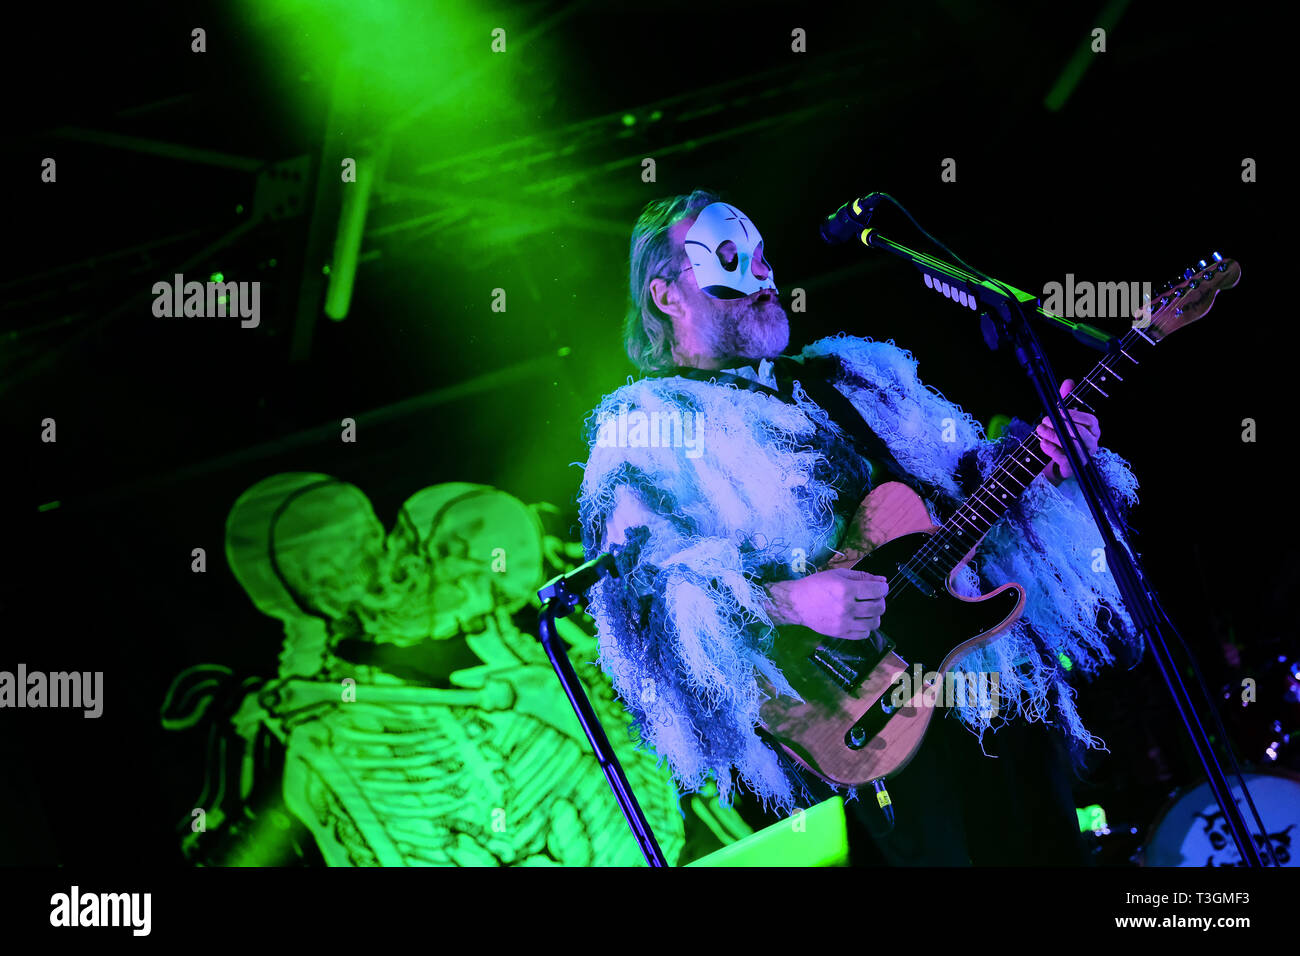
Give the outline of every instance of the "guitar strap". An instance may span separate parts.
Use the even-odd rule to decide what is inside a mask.
[[[852,441],[860,454],[869,461],[878,464],[894,478],[926,498],[934,491],[929,485],[914,478],[904,470],[886,444],[871,428],[848,399],[829,382],[836,368],[831,359],[818,358],[802,361],[782,356],[773,363],[780,380],[788,382],[788,390],[776,390],[752,380],[725,372],[682,367],[652,374],[648,377],[664,377],[679,376],[699,381],[723,381],[751,391],[767,393],[789,404],[795,404],[792,393],[793,385],[796,379],[808,395]]]

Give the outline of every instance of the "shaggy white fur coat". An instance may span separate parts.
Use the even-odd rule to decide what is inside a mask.
[[[667,759],[681,789],[696,792],[713,776],[724,804],[732,798],[737,774],[767,805],[787,812],[796,804],[795,790],[779,759],[754,733],[763,696],[754,675],[761,672],[778,690],[789,688],[768,655],[774,630],[764,608],[763,584],[795,576],[793,555],[805,555],[810,572],[831,556],[842,522],[834,509],[841,491],[827,468],[826,442],[844,438],[836,425],[796,386],[793,405],[761,391],[673,376],[634,381],[605,397],[588,421],[591,450],[578,500],[587,555],[616,550],[625,573],[593,588],[590,609],[598,625],[601,667],[608,672],[643,742]],[[1016,716],[1060,723],[1067,733],[1091,748],[1101,744],[1081,724],[1066,673],[1091,675],[1135,642],[1113,578],[1098,561],[1102,540],[1074,479],[1055,487],[1041,475],[984,539],[956,587],[971,595],[1013,579],[1027,589],[1026,615],[994,643],[962,660],[959,670],[999,673],[1000,712],[992,717],[974,707],[959,708],[958,716],[977,736]],[[985,476],[1016,441],[989,442],[979,422],[919,380],[913,355],[890,343],[840,335],[815,342],[802,355],[835,358],[842,373],[834,382],[909,473],[938,489],[928,502],[933,515],[941,495],[957,503],[972,489],[959,482],[959,464]],[[1136,501],[1137,482],[1124,459],[1102,448],[1095,460],[1123,515]],[[678,415],[683,431],[654,430]]]

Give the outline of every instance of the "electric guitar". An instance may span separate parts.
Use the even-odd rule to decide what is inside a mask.
[[[955,663],[1009,629],[1024,612],[1025,590],[1012,582],[974,599],[953,593],[951,577],[970,560],[983,537],[1049,463],[1033,433],[1002,459],[981,485],[941,527],[934,525],[921,496],[900,482],[881,483],[865,497],[828,567],[849,567],[888,578],[889,590],[879,635],[885,645],[880,651],[872,641],[829,638],[802,626],[781,627],[771,657],[803,701],[781,694],[759,677],[768,699],[759,710],[765,731],[797,762],[825,780],[841,786],[859,786],[900,771],[916,753],[936,708],[935,702]],[[1215,255],[1215,261],[1185,271],[1183,281],[1164,290],[1140,312],[1130,331],[1062,400],[1067,410],[1080,407],[1090,411],[1135,369],[1144,350],[1208,313],[1219,291],[1234,287],[1241,277],[1238,263]],[[929,679],[900,681],[907,671],[918,672]]]

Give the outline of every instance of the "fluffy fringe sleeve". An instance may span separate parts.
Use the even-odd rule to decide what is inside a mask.
[[[622,699],[641,741],[666,757],[681,790],[699,791],[712,776],[724,806],[732,802],[734,769],[769,806],[790,807],[795,796],[776,756],[754,734],[762,698],[753,674],[762,671],[777,688],[794,695],[779,672],[767,661],[772,624],[764,608],[764,594],[735,544],[718,538],[685,539],[674,532],[671,523],[647,513],[617,554],[621,578],[603,580],[592,592],[591,611],[599,622],[600,662]]]
[[[960,662],[961,670],[1000,672],[1001,719],[1009,719],[1020,713],[1028,719],[1050,721],[1053,703],[1068,734],[1090,748],[1101,744],[1083,725],[1074,704],[1075,692],[1066,679],[1067,672],[1088,677],[1141,649],[1131,619],[1123,609],[1121,596],[1106,561],[1101,535],[1076,480],[1070,478],[1057,487],[1041,475],[981,543],[973,563],[985,590],[1013,580],[1026,589],[1025,615],[1001,638]],[[1119,532],[1127,531],[1127,515],[1137,500],[1137,481],[1125,459],[1102,447],[1094,456],[1101,478],[1119,509]],[[982,443],[976,454],[981,479],[991,472],[998,461],[1032,430],[1030,425],[1016,420],[1003,441]],[[995,725],[988,715],[963,707],[960,718],[979,733]],[[966,588],[975,586],[972,572],[963,581]]]
[[[590,610],[597,623],[601,664],[626,707],[641,743],[667,759],[679,788],[696,792],[712,777],[724,806],[732,802],[737,776],[770,808],[789,810],[795,805],[794,785],[777,756],[755,734],[764,693],[756,677],[761,674],[779,692],[798,698],[769,656],[775,634],[761,583],[787,576],[792,547],[811,554],[834,534],[833,490],[811,478],[822,457],[805,442],[813,426],[807,411],[756,395],[737,402],[733,389],[680,381],[672,386],[638,383],[609,398],[597,414],[700,409],[709,431],[703,454],[693,459],[674,448],[606,447],[594,440],[578,503],[587,556],[606,551],[615,553],[621,576],[603,580],[592,590]],[[761,515],[767,537],[740,533]]]

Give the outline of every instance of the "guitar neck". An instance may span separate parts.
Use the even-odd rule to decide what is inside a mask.
[[[941,570],[945,579],[1051,462],[1042,451],[1037,433],[1030,433],[1014,451],[1004,456],[975,492],[971,494],[927,543],[924,566],[928,570]],[[1139,363],[1133,354],[1158,341],[1133,327],[1121,340],[1118,348],[1109,354],[1075,385],[1062,402],[1068,411],[1078,408],[1092,412]]]

